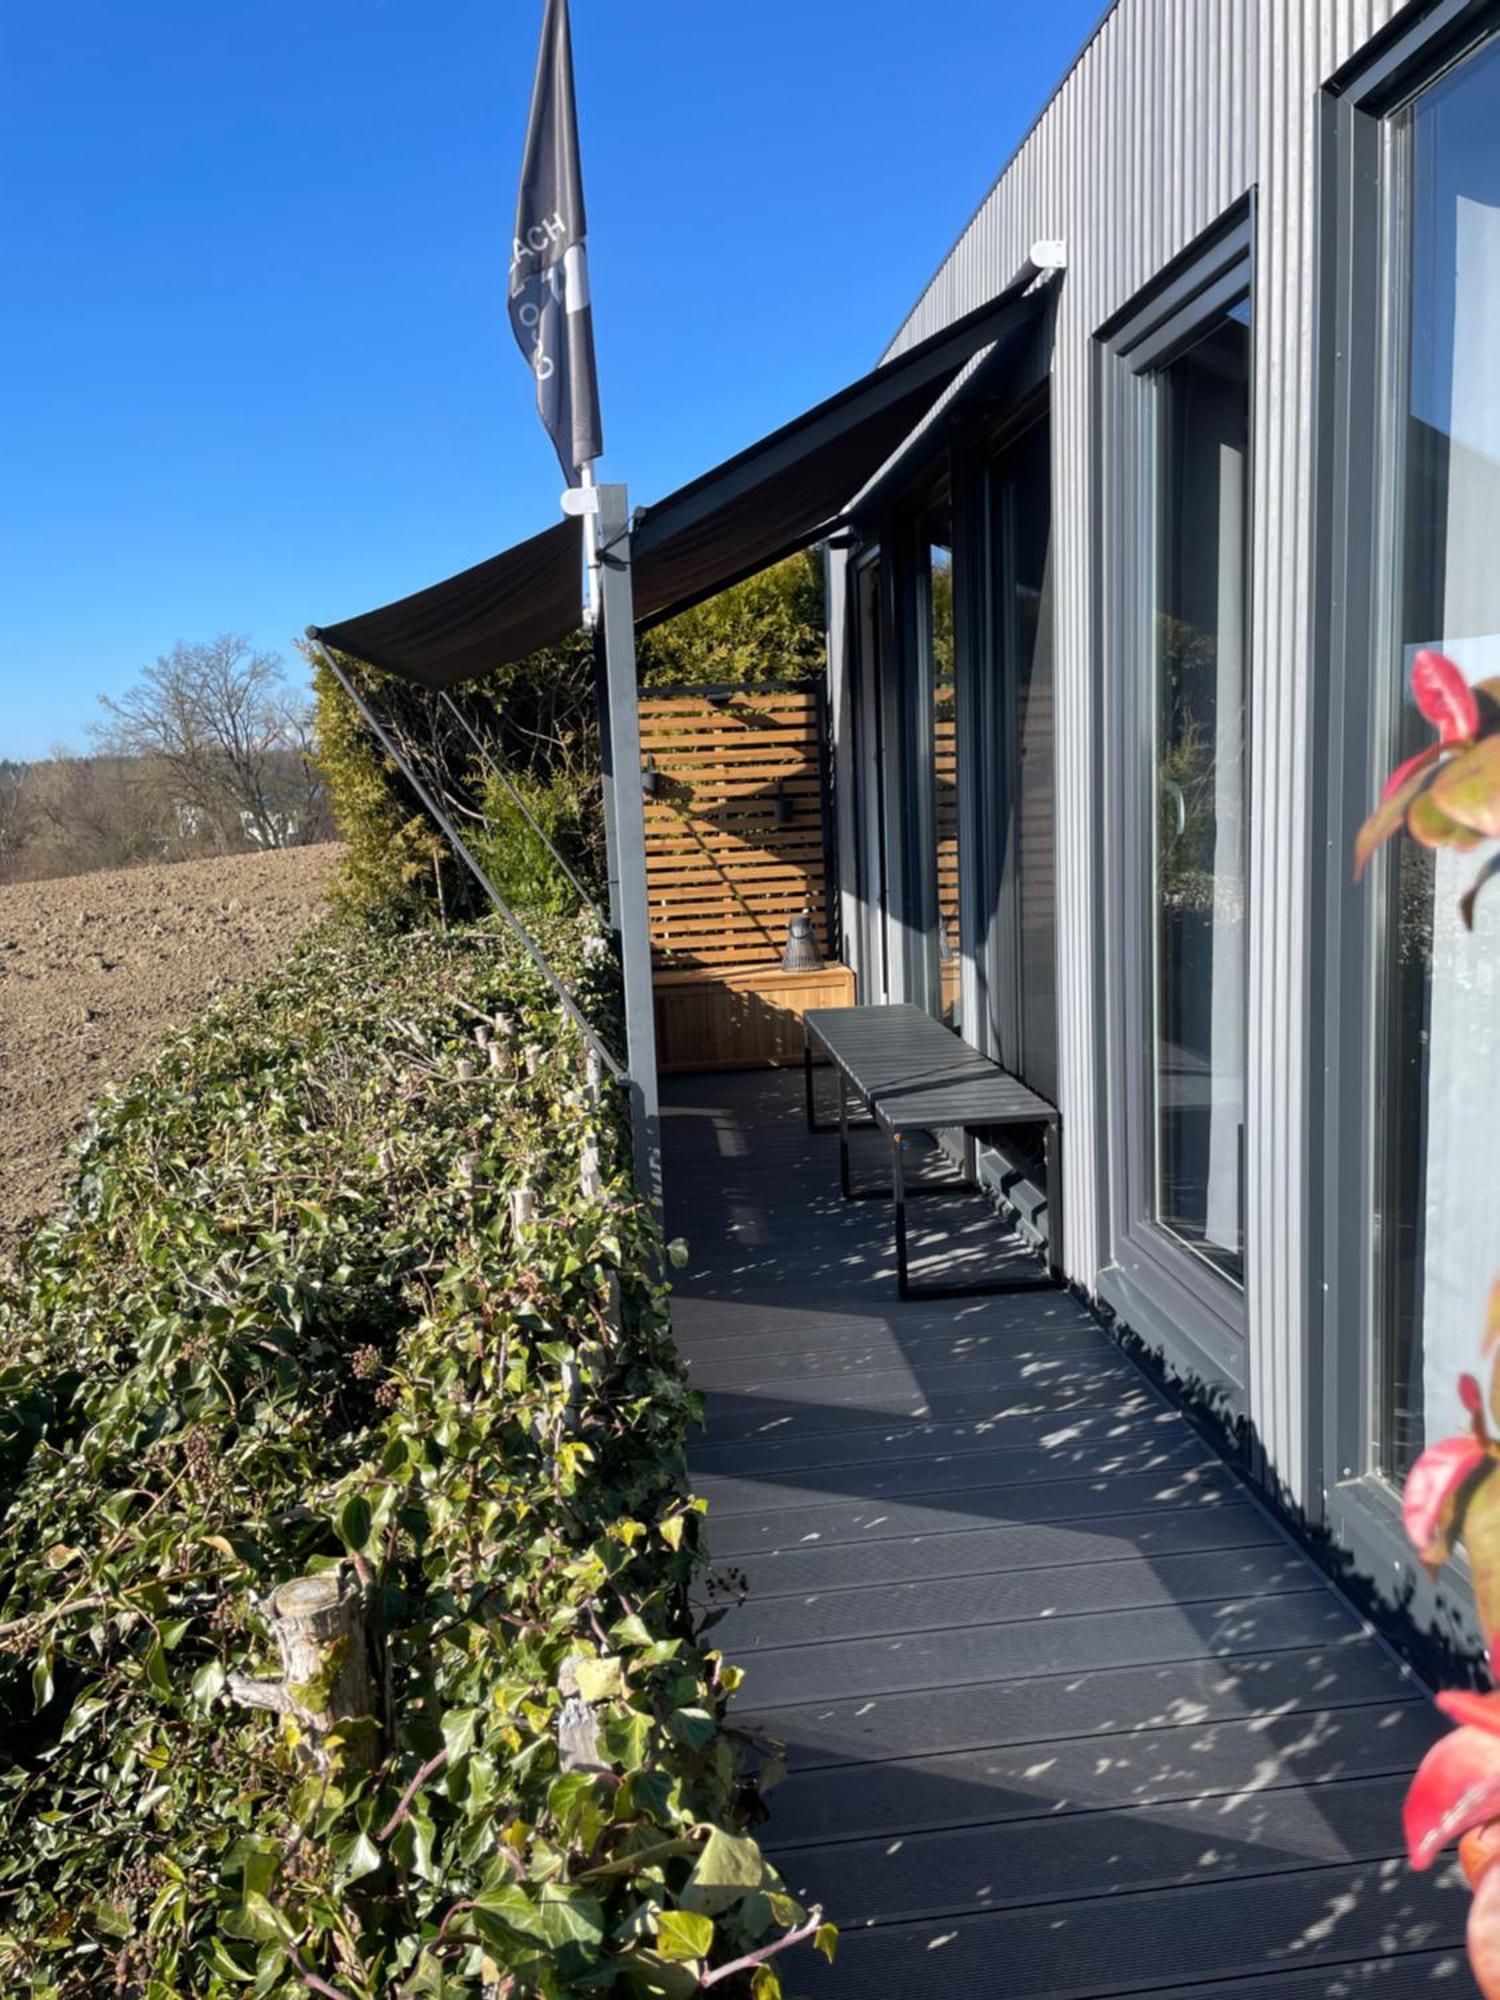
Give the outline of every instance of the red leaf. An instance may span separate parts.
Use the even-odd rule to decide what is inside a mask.
[[[1486,1459],[1484,1448],[1471,1434],[1446,1439],[1422,1452],[1408,1476],[1403,1495],[1403,1519],[1409,1537],[1423,1561],[1445,1560],[1448,1551],[1445,1530],[1447,1519],[1464,1483]]]
[[[1483,1693],[1467,1689],[1452,1689],[1439,1691],[1434,1700],[1440,1712],[1456,1723],[1500,1735],[1500,1693],[1490,1692]]]
[[[1436,761],[1442,754],[1444,745],[1440,742],[1430,745],[1404,761],[1391,773],[1381,792],[1381,802],[1387,801],[1404,786],[1407,780]]]
[[[1421,714],[1438,728],[1441,743],[1447,745],[1472,740],[1479,729],[1479,711],[1476,696],[1455,663],[1444,654],[1433,649],[1422,649],[1413,659],[1411,674],[1412,690]]]
[[[1500,2000],[1500,1870],[1492,1864],[1483,1870],[1476,1887],[1467,1929],[1467,1947],[1472,1972],[1484,2000]]]
[[[1463,1726],[1438,1741],[1422,1761],[1408,1791],[1403,1810],[1403,1823],[1411,1865],[1418,1870],[1428,1868],[1445,1846],[1466,1831],[1500,1815],[1500,1734]]]

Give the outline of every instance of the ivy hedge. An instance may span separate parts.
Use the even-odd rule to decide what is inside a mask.
[[[767,1760],[724,1714],[737,1676],[695,1625],[688,1588],[702,1557],[701,1509],[685,1485],[683,1437],[697,1410],[668,1333],[659,1236],[631,1195],[616,1115],[589,1092],[580,1044],[521,955],[487,924],[438,935],[313,937],[268,985],[205,1016],[95,1117],[69,1212],[39,1231],[0,1295],[0,1989],[43,1996],[537,1995],[779,1993],[777,1949],[812,1930],[753,1839]],[[231,1676],[269,1670],[265,1596],[286,1579],[332,1569],[356,1578],[369,1621],[380,1712],[320,1740],[232,1699]],[[609,1010],[595,944],[573,927],[548,939],[602,1014]],[[564,1770],[565,1706],[594,1753]],[[597,1152],[603,1190],[584,1194],[584,1168]]]

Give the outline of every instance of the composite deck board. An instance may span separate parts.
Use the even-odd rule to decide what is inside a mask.
[[[1285,1713],[1308,1716],[1308,1726],[1326,1730],[1346,1707],[1394,1709],[1406,1697],[1392,1692],[1389,1662],[1374,1648],[1302,1648],[1223,1661],[1202,1657],[1135,1668],[1074,1672],[947,1691],[939,1703],[923,1690],[873,1701],[853,1698],[791,1705],[776,1711],[775,1734],[786,1743],[791,1788],[800,1772],[862,1771],[884,1787],[883,1767],[944,1755],[1057,1742],[1062,1732],[1091,1745],[1100,1761],[1132,1755],[1134,1736],[1188,1724],[1201,1727],[1245,1719],[1268,1729],[1271,1717]]]
[[[996,1501],[996,1518],[1013,1520],[1085,1518],[1139,1507],[1143,1491],[1152,1493],[1162,1506],[1214,1506],[1223,1503],[1233,1489],[1195,1439],[1169,1442],[1111,1439],[1048,1456],[1039,1446],[904,1461],[891,1449],[880,1460],[833,1466],[821,1476],[814,1467],[766,1479],[700,1477],[698,1484],[721,1526],[738,1515],[796,1511],[811,1520],[815,1508],[831,1494],[859,1503],[866,1512],[916,1498],[936,1506],[940,1498],[995,1490],[1007,1496]]]
[[[720,1637],[730,1649],[747,1655],[777,1647],[993,1624],[1034,1623],[1164,1604],[1220,1604],[1227,1591],[1251,1594],[1321,1592],[1316,1578],[1298,1554],[1285,1546],[1075,1563],[1005,1572],[970,1572],[954,1576],[809,1591],[766,1597],[757,1592],[737,1605],[722,1624]]]
[[[1342,1862],[1379,1862],[1396,1858],[1401,1805],[1410,1773],[1401,1773],[1162,1802],[1148,1809],[1126,1807],[987,1823],[848,1842],[781,1856],[789,1889],[800,1897],[823,1898],[850,1927],[970,1914],[976,1909],[1011,1909],[1160,1888],[1253,1877]]]
[[[1185,2000],[1394,2000],[1471,1992],[1459,1949],[1466,1901],[1450,1872],[1417,1878],[1400,1858],[1399,1804],[1408,1775],[1438,1727],[1423,1691],[1078,1306],[1060,1294],[900,1304],[892,1300],[888,1205],[839,1200],[835,1141],[803,1131],[798,1079],[767,1075],[673,1080],[665,1108],[668,1221],[691,1245],[677,1288],[675,1333],[707,1398],[706,1430],[693,1452],[714,1563],[742,1573],[745,1593],[714,1632],[746,1672],[737,1713],[786,1742],[788,1770],[763,1836],[791,1886],[845,1926],[836,1965],[787,1964],[788,1990],[840,2000],[908,1993],[1090,2000],[1150,1992]],[[973,1202],[953,1254],[1007,1254],[1002,1230]],[[960,1209],[942,1196],[944,1231]]]
[[[756,1554],[750,1573],[757,1606],[780,1597],[939,1578],[1006,1575],[1079,1563],[1130,1562],[1141,1557],[1283,1546],[1276,1530],[1253,1507],[1228,1505],[1208,1513],[1168,1508],[1136,1516],[1117,1516],[1102,1524],[1002,1524],[968,1529],[948,1527],[941,1513],[925,1518],[940,1524],[936,1531],[887,1535],[880,1520],[866,1537],[807,1539],[795,1519],[787,1530],[789,1546]]]
[[[766,1437],[735,1441],[695,1440],[695,1466],[701,1475],[747,1472],[761,1480],[808,1467],[821,1473],[840,1464],[863,1464],[898,1457],[902,1465],[922,1460],[995,1452],[992,1422],[943,1423],[901,1420],[872,1424],[858,1431],[779,1432]],[[1042,1451],[1030,1447],[1024,1454],[1026,1461],[1071,1466],[1077,1438],[1052,1437]],[[1184,1435],[1179,1427],[1162,1425],[1160,1435],[1169,1442],[1155,1448],[1205,1455],[1197,1438]]]
[[[1375,1776],[1406,1776],[1440,1731],[1429,1703],[1413,1699],[1357,1703],[1341,1710],[1307,1709],[1156,1727],[1113,1737],[1105,1746],[1087,1734],[903,1758],[899,1768],[876,1760],[793,1772],[775,1793],[776,1843],[785,1855],[798,1845],[836,1842],[853,1848],[878,1838],[881,1854],[896,1860],[915,1835],[1010,1821],[1181,1802],[1211,1802],[1222,1831],[1232,1832],[1258,1790],[1309,1788]],[[1387,1841],[1392,1823],[1380,1823]]]

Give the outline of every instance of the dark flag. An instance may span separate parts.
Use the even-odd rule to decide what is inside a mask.
[[[585,245],[586,225],[578,142],[567,0],[547,0],[523,157],[509,280],[509,311],[515,335],[537,381],[537,407],[570,484],[578,484],[581,468],[602,454],[602,438]]]

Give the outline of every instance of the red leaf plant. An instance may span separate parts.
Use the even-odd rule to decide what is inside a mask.
[[[1440,1711],[1458,1725],[1428,1752],[1414,1778],[1404,1805],[1404,1829],[1412,1867],[1424,1870],[1455,1839],[1459,1844],[1459,1859],[1474,1893],[1466,1936],[1470,1964],[1485,2000],[1500,2000],[1500,1811],[1500,1694],[1447,1689],[1435,1697]],[[1474,1375],[1460,1377],[1460,1397],[1470,1417],[1469,1431],[1437,1442],[1422,1453],[1409,1474],[1402,1502],[1407,1532],[1422,1562],[1436,1573],[1461,1540],[1469,1554],[1481,1624],[1489,1651],[1492,1676],[1500,1669],[1500,1482],[1493,1477],[1500,1464],[1500,1440],[1487,1429],[1484,1394]],[[1500,1424],[1500,1376],[1494,1371],[1494,1351],[1500,1343],[1500,1283],[1492,1289],[1483,1346],[1492,1366],[1490,1410]]]
[[[1431,648],[1417,652],[1411,670],[1412,691],[1420,712],[1438,731],[1437,741],[1403,762],[1388,778],[1377,806],[1361,828],[1354,849],[1356,879],[1376,851],[1403,826],[1423,846],[1467,852],[1500,835],[1500,676],[1469,684],[1452,658]],[[1464,923],[1472,929],[1474,901],[1484,882],[1500,870],[1500,855],[1489,860],[1459,904]]]

